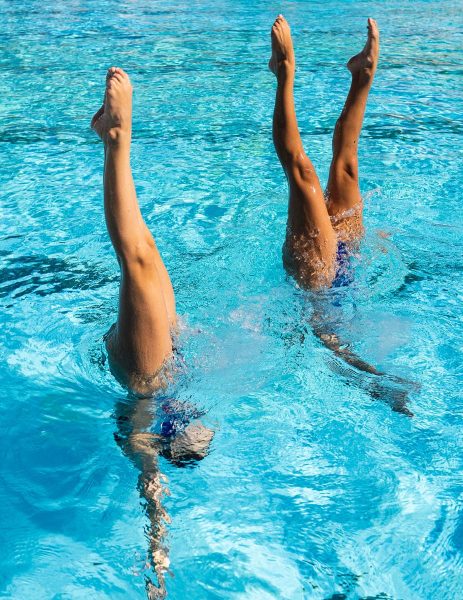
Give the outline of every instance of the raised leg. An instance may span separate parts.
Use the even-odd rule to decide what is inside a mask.
[[[368,37],[365,47],[360,53],[350,59],[347,65],[352,75],[351,86],[343,109],[335,127],[333,139],[333,155],[326,193],[328,210],[339,238],[344,241],[351,241],[359,238],[363,235],[362,212],[362,201],[359,188],[358,165],[358,144],[368,96],[373,80],[377,65],[379,53],[379,33],[376,22],[372,19],[368,19]]]
[[[289,197],[287,231],[284,249],[285,265],[302,285],[314,288],[331,285],[335,274],[336,238],[326,207],[323,193],[315,170],[303,147],[297,123],[294,101],[295,58],[289,25],[283,17],[279,14],[271,30],[272,54],[269,65],[277,80],[277,87],[273,121],[273,137],[275,148],[288,180],[289,190]]]
[[[175,322],[175,302],[171,282],[151,234],[145,224],[139,208],[130,166],[130,154],[132,107],[132,87],[128,76],[122,69],[112,68],[108,72],[104,105],[93,118],[92,127],[105,143],[104,205],[107,228],[120,264],[122,276],[120,290],[118,321],[108,336],[107,343],[111,358],[119,374],[134,391],[145,393],[154,381],[154,377],[172,352],[171,327]]]

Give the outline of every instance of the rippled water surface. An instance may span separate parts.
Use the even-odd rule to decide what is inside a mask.
[[[181,343],[188,370],[177,383],[177,397],[207,412],[204,421],[216,431],[210,454],[195,466],[180,469],[161,457],[158,465],[171,493],[162,502],[170,518],[165,539],[171,566],[165,582],[170,599],[367,599],[460,599],[463,586],[463,420],[461,343],[462,335],[461,108],[462,21],[459,1],[285,2],[205,1],[0,1],[2,17],[0,44],[0,255],[1,384],[0,493],[0,597],[18,599],[146,599],[147,517],[137,489],[138,471],[115,442],[115,406],[127,396],[108,371],[101,338],[116,316],[118,268],[106,233],[102,210],[102,148],[87,124],[101,101],[105,69],[113,63],[126,67],[135,86],[133,166],[141,206],[171,273],[184,326]],[[382,54],[359,148],[367,234],[357,261],[355,284],[317,299],[297,289],[281,267],[281,245],[285,226],[286,186],[270,140],[274,82],[266,68],[271,20],[281,10],[293,25],[298,61],[296,96],[303,139],[323,182],[328,172],[332,129],[350,83],[344,63],[364,42],[366,16],[376,16],[382,32]],[[317,320],[337,333],[350,349],[388,374],[414,381],[402,403],[414,416],[398,412],[394,392],[377,388],[374,377],[345,367],[316,337],[312,326]]]

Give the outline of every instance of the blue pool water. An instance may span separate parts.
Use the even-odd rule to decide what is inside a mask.
[[[210,455],[194,467],[178,468],[162,457],[158,463],[171,494],[162,503],[171,520],[165,535],[172,575],[165,576],[169,599],[453,600],[463,596],[463,415],[461,351],[463,283],[461,200],[461,6],[456,0],[281,2],[210,1],[1,1],[2,31],[0,42],[0,256],[1,387],[0,488],[0,597],[18,600],[146,599],[147,518],[137,490],[138,471],[115,444],[115,407],[126,395],[107,370],[101,338],[115,318],[118,270],[104,226],[101,188],[102,148],[87,124],[101,101],[105,69],[114,63],[126,67],[135,86],[133,166],[140,202],[171,274],[184,324],[182,348],[188,369],[176,384],[176,396],[206,412],[204,422],[216,431]],[[343,64],[363,43],[367,16],[377,17],[382,34],[382,54],[360,144],[361,184],[368,232],[356,264],[355,284],[314,300],[286,277],[280,260],[286,207],[286,183],[272,147],[270,126],[275,82],[266,69],[271,21],[280,10],[292,22],[298,60],[296,97],[303,140],[323,182],[328,172],[332,129],[350,82]],[[374,393],[372,376],[345,369],[312,331],[314,315],[349,344],[351,349],[383,371],[418,383],[410,388],[406,405],[414,418],[392,410],[387,392]]]

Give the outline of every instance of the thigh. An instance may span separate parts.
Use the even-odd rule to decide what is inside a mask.
[[[171,329],[175,327],[177,322],[175,297],[173,288],[169,274],[166,268],[156,244],[153,239],[153,260],[159,276],[160,284],[164,298],[166,308]]]
[[[334,162],[331,166],[328,183],[326,191],[326,201],[327,209],[331,219],[333,227],[339,239],[346,242],[350,242],[360,239],[364,233],[363,220],[363,203],[359,186],[357,165],[350,163],[346,164],[339,160]]]
[[[288,222],[285,246],[286,266],[291,265],[293,271],[300,283],[312,287],[322,287],[331,284],[335,274],[336,238],[327,209],[323,193],[317,176],[309,159],[305,157],[286,168],[290,194],[289,199]]]
[[[149,380],[158,373],[172,352],[172,343],[169,317],[158,271],[154,263],[147,265],[139,264],[123,265],[119,299],[119,310],[117,324],[109,346],[118,367],[122,369],[132,387],[142,387],[149,384]]]

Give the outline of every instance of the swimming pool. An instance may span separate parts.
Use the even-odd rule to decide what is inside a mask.
[[[115,63],[126,67],[135,86],[133,164],[140,204],[170,271],[184,323],[182,349],[189,369],[175,390],[179,397],[207,411],[206,422],[216,430],[211,454],[195,467],[179,469],[162,458],[159,462],[171,493],[162,500],[171,520],[166,539],[173,576],[166,576],[170,599],[456,599],[463,588],[463,517],[461,357],[462,321],[461,124],[456,107],[461,88],[461,19],[458,2],[280,2],[113,2],[0,2],[4,21],[0,55],[1,207],[1,359],[0,596],[17,600],[145,598],[146,520],[137,489],[137,472],[115,443],[114,405],[126,395],[109,373],[100,341],[115,316],[118,273],[103,221],[101,183],[102,149],[87,124],[100,102],[105,69]],[[296,96],[303,139],[322,180],[326,182],[333,126],[350,82],[343,64],[364,42],[366,16],[377,17],[382,34],[382,53],[360,145],[361,181],[368,231],[352,287],[334,291],[326,306],[326,317],[359,355],[392,374],[419,382],[408,398],[413,419],[391,410],[387,402],[373,401],[368,376],[346,371],[312,333],[310,299],[287,278],[281,264],[287,189],[270,140],[274,81],[266,69],[271,21],[280,10],[292,22],[298,62]]]

